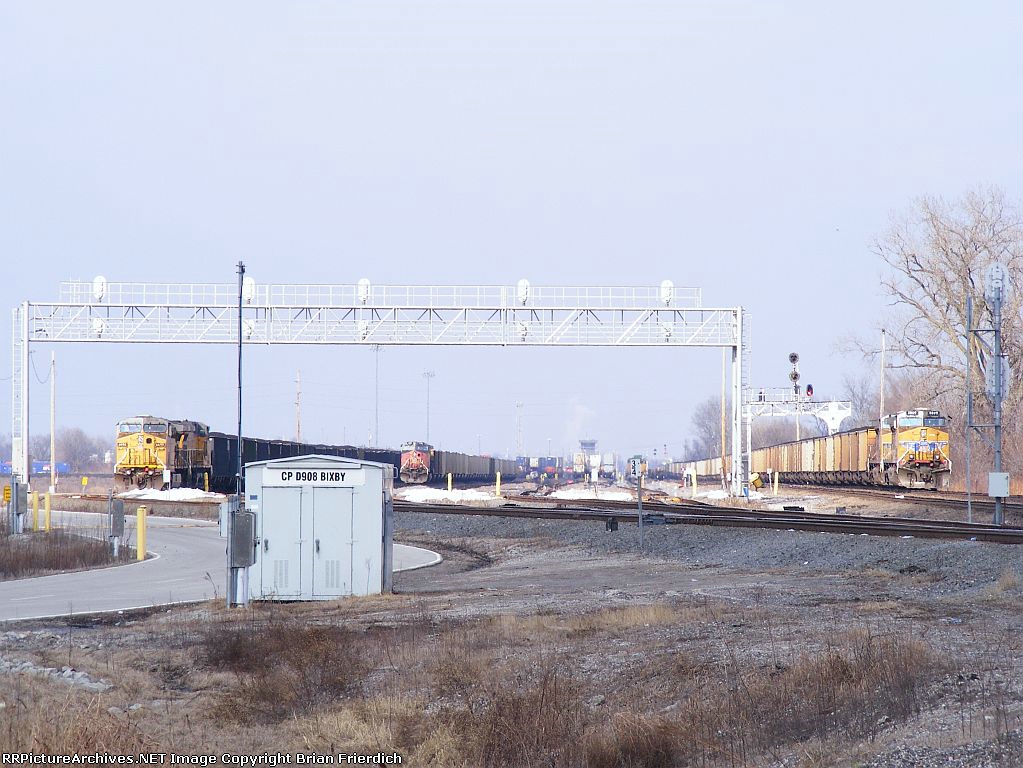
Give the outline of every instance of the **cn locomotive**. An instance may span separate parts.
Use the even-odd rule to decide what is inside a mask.
[[[481,481],[495,479],[498,472],[504,480],[515,479],[519,473],[518,461],[511,459],[500,459],[489,456],[477,456],[448,451],[435,450],[431,444],[415,441],[402,443],[399,470],[399,479],[406,484],[420,484],[432,481],[444,481],[450,473],[453,480]]]
[[[753,450],[750,459],[750,473],[764,476],[775,471],[782,482],[842,485],[874,485],[918,489],[943,490],[949,488],[951,473],[949,419],[936,410],[917,408],[888,415],[880,423],[820,437],[814,437]],[[688,463],[688,468],[698,475],[721,475],[723,459],[715,458]]]

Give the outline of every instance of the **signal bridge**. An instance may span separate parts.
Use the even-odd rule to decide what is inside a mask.
[[[753,417],[764,416],[798,417],[802,415],[812,415],[824,422],[827,426],[830,434],[837,432],[843,420],[852,416],[851,401],[814,401],[803,395],[797,395],[790,386],[780,388],[765,388],[750,390],[746,405],[747,413],[747,421],[751,421]]]

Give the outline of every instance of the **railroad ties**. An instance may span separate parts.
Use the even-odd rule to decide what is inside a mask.
[[[1009,544],[1023,544],[1023,529],[987,524],[891,517],[875,518],[867,516],[811,512],[792,510],[782,512],[712,505],[690,500],[681,500],[669,503],[644,500],[644,523],[662,522],[667,525],[684,524],[808,531],[844,534],[970,540]],[[478,515],[483,516],[604,521],[639,522],[635,502],[598,500],[552,500],[545,503],[526,497],[512,497],[502,506],[479,507],[453,504],[423,504],[395,501],[395,511],[438,514]]]

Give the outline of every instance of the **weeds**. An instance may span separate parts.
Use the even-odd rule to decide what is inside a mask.
[[[318,707],[358,693],[366,673],[365,663],[356,633],[339,626],[304,626],[287,622],[275,621],[267,625],[244,627],[215,625],[207,629],[201,644],[201,660],[208,668],[233,672],[239,681],[236,688],[223,695],[217,707],[217,713],[226,718],[244,721],[273,721]]]
[[[21,578],[55,572],[78,570],[111,565],[120,562],[128,562],[135,559],[134,549],[122,545],[118,559],[113,558],[110,545],[107,541],[73,534],[58,528],[47,533],[37,532],[18,535],[0,535],[0,580]]]

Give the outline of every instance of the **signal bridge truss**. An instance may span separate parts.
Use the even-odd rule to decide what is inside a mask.
[[[851,401],[814,401],[800,395],[796,395],[791,388],[757,389],[751,390],[747,399],[746,407],[749,420],[759,416],[799,417],[803,415],[812,415],[824,422],[829,430],[829,434],[833,434],[839,430],[842,421],[852,415]]]
[[[734,436],[742,435],[742,394],[747,388],[749,364],[749,327],[743,307],[703,308],[700,289],[676,287],[669,280],[653,287],[534,287],[523,279],[513,286],[374,286],[366,279],[352,285],[257,284],[246,277],[240,291],[237,284],[171,284],[110,282],[98,279],[62,283],[59,301],[25,302],[13,310],[12,434],[14,451],[12,472],[27,482],[29,419],[29,352],[31,343],[239,344],[239,310],[242,344],[383,345],[662,347],[730,347]],[[747,466],[740,437],[732,443],[733,467]],[[739,495],[746,472],[736,472],[731,489]]]

